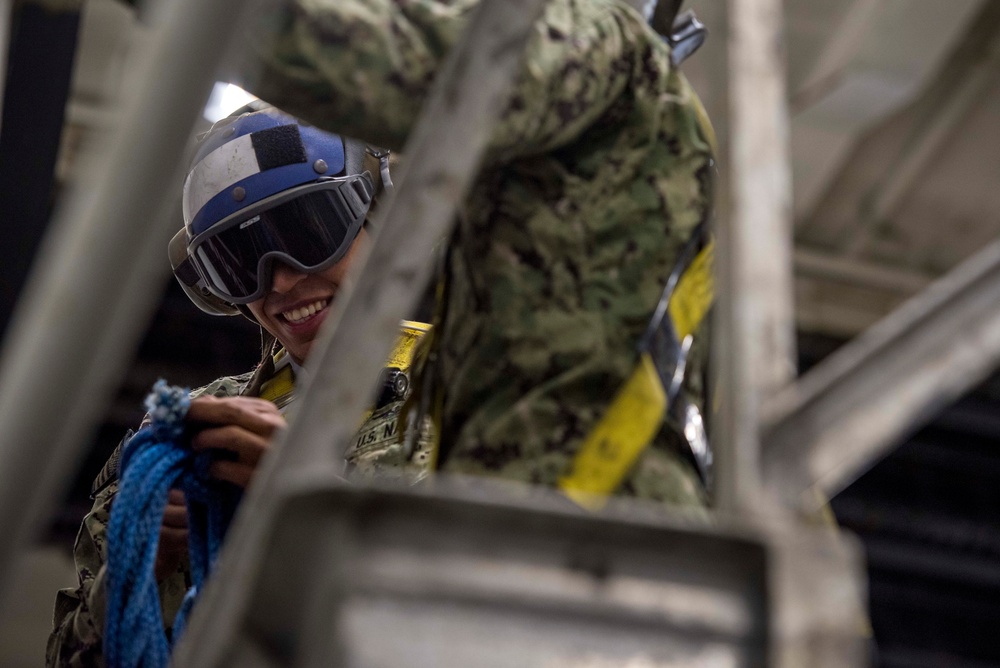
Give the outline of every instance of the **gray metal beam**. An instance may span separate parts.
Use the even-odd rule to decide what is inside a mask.
[[[788,126],[784,58],[782,43],[782,6],[780,0],[728,0],[721,25],[726,27],[725,57],[717,62],[715,73],[727,79],[726,130],[721,143],[717,267],[718,280],[714,351],[721,374],[715,385],[721,397],[721,412],[713,428],[713,439],[719,451],[717,470],[717,505],[722,512],[744,512],[756,507],[760,485],[759,442],[760,408],[762,400],[792,379],[794,371],[794,338],[790,218],[791,186],[788,147]]]
[[[526,499],[523,486],[478,477],[472,485],[455,477],[437,480],[434,487],[346,486],[327,472],[303,470],[289,476],[272,502],[281,517],[255,555],[267,577],[239,583],[249,600],[224,636],[210,624],[216,654],[233,666],[370,666],[528,668],[583,666],[772,666],[776,668],[861,668],[867,664],[867,641],[859,630],[864,594],[858,545],[824,529],[778,526],[665,514],[660,506],[613,498],[601,513],[586,513],[552,489],[536,489]],[[175,658],[175,665],[186,665],[187,656]]]
[[[225,37],[245,4],[240,0],[176,0],[165,9],[144,58],[139,59],[125,119],[102,158],[93,157],[71,199],[64,202],[41,249],[7,335],[0,359],[0,512],[0,531],[8,545],[0,556],[0,595],[8,589],[12,559],[45,523],[93,428],[123,374],[168,276],[165,247],[178,222],[166,205],[176,200],[180,182],[178,168],[195,119],[211,87],[215,67],[228,43]]]
[[[835,283],[842,283],[877,290],[893,292],[908,296],[915,295],[932,283],[934,277],[922,272],[871,263],[856,259],[809,250],[800,247],[795,249],[793,259],[796,274],[819,278]]]
[[[398,324],[419,297],[432,271],[433,248],[448,232],[478,166],[500,111],[504,106],[532,28],[545,0],[505,0],[480,4],[459,43],[454,46],[403,153],[423,156],[419,162],[409,163],[399,179],[398,193],[389,205],[363,269],[338,300],[309,357],[309,380],[300,398],[295,420],[277,442],[243,501],[213,579],[207,587],[174,659],[176,665],[203,667],[228,665],[224,645],[236,632],[239,618],[251,594],[250,582],[260,575],[260,553],[275,525],[275,497],[280,493],[283,477],[297,469],[341,471],[343,455],[361,414],[370,402],[378,374],[398,334]],[[366,382],[344,383],[344,379],[372,379]]]
[[[851,482],[906,435],[934,417],[933,413],[975,386],[1000,364],[1000,241],[982,251],[806,374],[799,382],[780,393],[768,407],[769,417],[764,436],[764,471],[766,486],[790,506],[812,508],[816,503],[813,487],[831,496]]]
[[[912,106],[915,120],[905,141],[882,171],[883,176],[865,196],[866,203],[862,205],[862,214],[845,250],[847,256],[860,257],[869,249],[877,227],[898,214],[907,197],[924,174],[935,169],[937,160],[948,142],[961,132],[963,122],[988,91],[994,80],[1000,57],[1000,5],[984,1],[970,19],[966,30],[948,58],[939,66],[937,75],[924,88],[922,93]]]
[[[270,578],[254,592],[237,634],[225,640],[234,665],[247,665],[244,656],[261,656],[260,666],[304,665],[290,657],[306,648],[323,656],[327,666],[489,667],[763,665],[768,633],[766,591],[769,551],[758,535],[744,529],[667,517],[650,507],[614,503],[600,516],[582,512],[552,490],[539,489],[529,499],[517,498],[524,491],[479,478],[474,489],[448,478],[433,487],[365,489],[339,486],[332,480],[311,474],[286,489],[280,503],[284,519],[261,550]],[[310,544],[306,563],[283,546]],[[285,656],[262,648],[286,647]],[[309,612],[320,609],[320,619],[309,619]]]

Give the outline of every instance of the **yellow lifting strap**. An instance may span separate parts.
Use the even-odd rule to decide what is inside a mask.
[[[597,509],[603,505],[606,497],[615,491],[624,480],[642,453],[656,436],[669,408],[668,394],[664,382],[665,369],[650,346],[642,345],[636,368],[613,399],[606,412],[586,438],[572,463],[569,473],[558,481],[560,490],[573,501],[586,508]],[[672,290],[669,283],[665,291],[667,327],[672,327],[677,344],[696,331],[710,308],[714,296],[712,270],[714,244],[710,239],[682,272]]]
[[[426,323],[405,320],[400,322],[400,334],[386,364],[386,369],[397,369],[403,373],[409,382],[413,380],[417,351],[419,342],[433,330],[432,326]],[[369,409],[364,415],[363,422],[369,418],[373,411]]]
[[[279,408],[283,408],[291,402],[294,397],[294,373],[286,351],[282,348],[274,356],[275,374],[262,385],[259,396],[276,404]],[[400,322],[399,336],[387,360],[386,367],[400,370],[409,377],[416,344],[431,328],[429,324],[405,320]],[[372,413],[369,409],[365,414],[362,422]]]
[[[284,349],[280,349],[273,357],[275,372],[273,376],[262,384],[258,397],[272,402],[281,410],[290,403],[294,397],[294,375],[288,354]]]
[[[386,366],[398,368],[404,371],[409,371],[413,359],[416,345],[425,334],[431,330],[431,324],[405,320],[400,322],[400,334],[387,362]]]

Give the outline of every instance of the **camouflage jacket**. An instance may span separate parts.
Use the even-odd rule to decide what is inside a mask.
[[[445,298],[437,317],[433,371],[441,394],[441,469],[553,485],[566,473],[581,443],[637,363],[637,345],[685,241],[709,212],[713,157],[700,103],[682,75],[671,64],[669,47],[633,9],[616,0],[550,0],[529,41],[525,61],[449,244],[444,270]],[[274,1],[247,42],[257,55],[242,80],[256,95],[314,124],[395,150],[402,149],[437,71],[478,0],[340,0],[334,2]],[[618,492],[673,503],[700,505],[706,501],[694,472],[679,455],[684,446],[676,429],[667,427],[645,452]],[[688,386],[699,400],[703,394],[702,363],[693,362]]]
[[[130,431],[95,481],[92,490],[94,502],[91,512],[84,518],[74,548],[74,558],[79,580],[79,587],[58,591],[55,605],[53,633],[49,637],[46,655],[46,666],[67,666],[78,668],[104,666],[102,642],[106,606],[105,580],[107,557],[107,533],[112,505],[118,490],[118,457],[122,446],[131,435]],[[396,420],[403,403],[403,396],[384,396],[375,409],[366,415],[354,441],[349,447],[346,457],[350,472],[355,478],[390,477],[415,482],[425,475],[432,438],[428,429],[422,432],[412,457],[404,457],[397,435]],[[266,379],[255,379],[252,373],[218,379],[192,392],[192,397],[205,394],[221,397],[256,395],[272,401],[285,412],[294,399],[293,376],[289,365],[280,363],[265,370],[271,377]],[[178,570],[159,584],[162,617],[170,628],[191,582],[186,560]],[[403,364],[395,360],[401,348],[397,343],[393,369],[409,373],[409,358]]]

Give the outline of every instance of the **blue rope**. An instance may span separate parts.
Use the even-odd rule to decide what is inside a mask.
[[[104,648],[105,659],[111,668],[164,668],[168,665],[171,644],[165,633],[154,569],[162,519],[170,488],[179,488],[184,492],[188,509],[188,538],[192,584],[174,621],[171,637],[175,643],[183,632],[192,606],[218,555],[224,536],[240,498],[240,491],[236,486],[212,479],[207,472],[213,458],[209,452],[194,453],[188,446],[184,436],[185,418],[190,402],[188,390],[169,386],[160,379],[145,401],[151,424],[141,429],[129,440],[122,453],[119,491],[112,507],[108,533],[107,603]]]

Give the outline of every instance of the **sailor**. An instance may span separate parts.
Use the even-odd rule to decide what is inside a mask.
[[[391,182],[386,151],[309,126],[271,107],[220,121],[201,141],[183,190],[184,226],[169,244],[174,273],[188,297],[202,310],[215,315],[244,315],[260,325],[265,335],[262,361],[252,373],[218,379],[194,391],[187,416],[193,449],[219,452],[209,472],[218,479],[245,488],[293,403],[296,382],[322,324],[339,295],[346,276],[368,242],[367,224],[375,200]],[[85,666],[103,665],[101,633],[104,619],[108,521],[117,489],[120,445],[93,485],[94,507],[84,520],[74,550],[80,586],[59,592],[47,656],[48,665]],[[386,378],[348,456],[354,475],[373,475],[383,470],[416,481],[425,472],[430,437],[422,433],[417,451],[402,457],[395,424],[406,393],[411,350],[429,326],[405,321]],[[187,515],[182,493],[172,490],[160,531],[156,570],[164,619],[172,622],[187,589]]]
[[[491,476],[555,487],[572,478],[585,444],[640,361],[640,343],[679,259],[710,213],[713,160],[711,132],[699,100],[675,64],[670,43],[655,32],[638,12],[621,0],[551,0],[528,41],[522,67],[450,239],[441,279],[443,289],[427,365],[413,382],[418,389],[430,384],[440,433],[435,468],[445,472]],[[323,3],[285,0],[273,2],[257,33],[245,36],[257,57],[243,81],[255,93],[322,127],[336,128],[394,150],[402,149],[438,71],[479,0],[340,1]],[[670,419],[612,487],[613,492],[676,505],[701,506],[708,501],[680,424]],[[686,362],[685,387],[692,405],[703,408],[706,327],[695,328]]]

